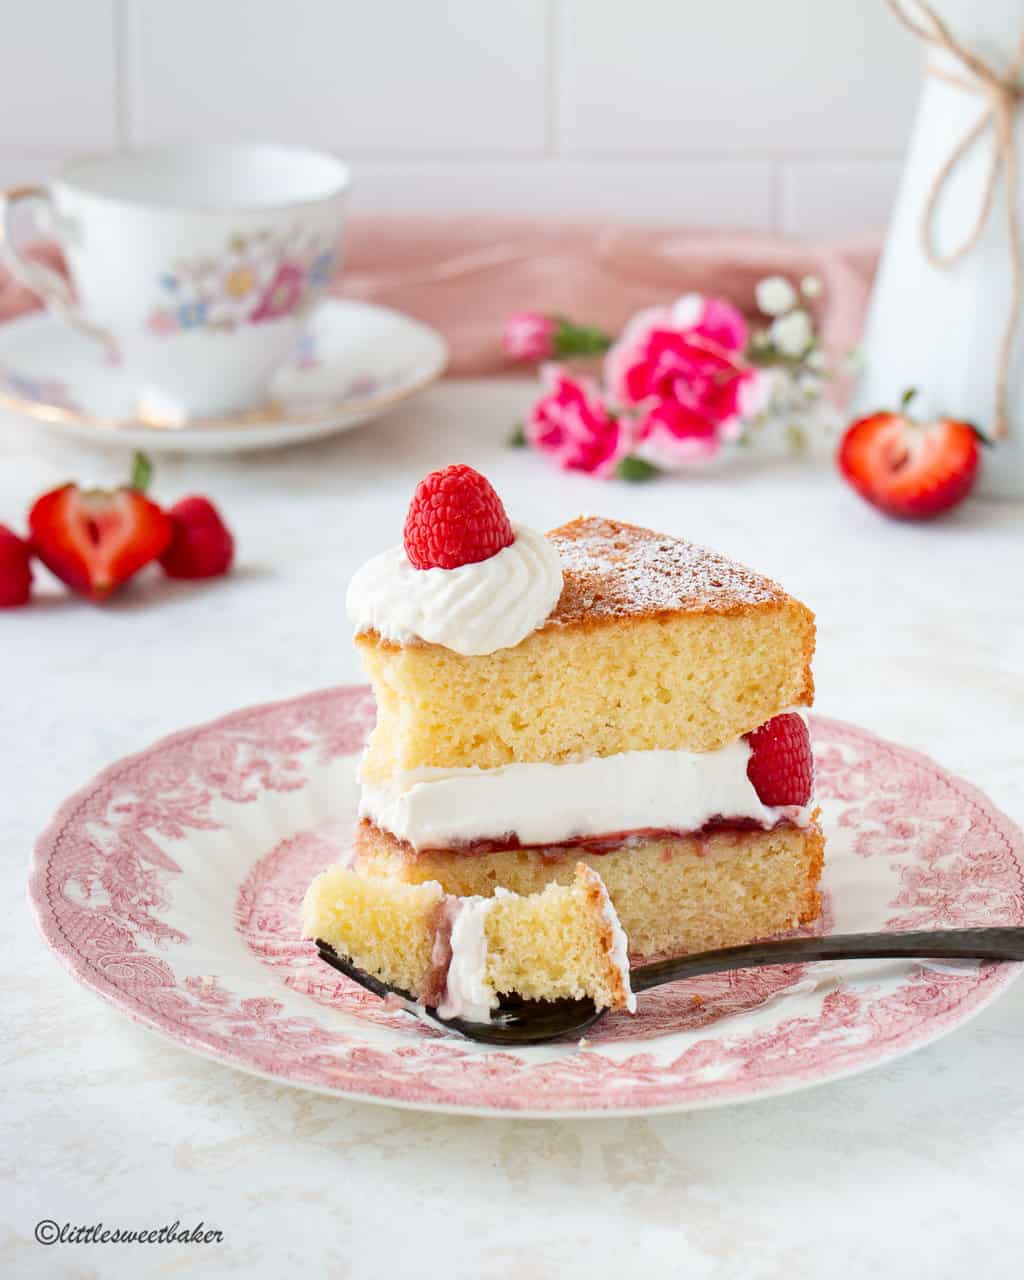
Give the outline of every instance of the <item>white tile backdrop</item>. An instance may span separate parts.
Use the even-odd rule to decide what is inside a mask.
[[[920,53],[878,0],[427,0],[19,0],[5,24],[4,75],[0,85],[0,182],[44,178],[68,151],[127,143],[196,139],[277,138],[328,147],[349,158],[356,172],[355,205],[373,210],[459,210],[597,214],[812,234],[857,232],[882,225],[889,210],[917,91]]]

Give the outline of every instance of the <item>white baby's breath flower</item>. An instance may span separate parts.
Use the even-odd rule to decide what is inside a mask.
[[[820,348],[816,348],[808,353],[805,362],[807,368],[815,372],[822,372],[825,368],[825,357],[823,352]]]
[[[762,313],[772,316],[780,316],[790,311],[797,304],[797,294],[791,283],[781,276],[770,276],[759,281],[755,290],[757,306]]]
[[[765,402],[762,412],[766,414],[777,412],[779,405],[786,403],[792,393],[793,379],[791,371],[783,366],[777,366],[772,368],[767,368],[762,371],[763,385],[765,389]]]
[[[815,374],[810,372],[802,372],[796,384],[801,401],[806,404],[811,404],[821,396],[823,388],[823,380]]]
[[[700,293],[690,292],[678,298],[671,306],[671,324],[680,329],[690,328],[697,324],[704,308],[704,298]]]
[[[808,299],[814,299],[820,297],[823,291],[823,285],[821,280],[818,276],[811,274],[807,274],[801,281],[800,289],[804,297]]]
[[[803,356],[813,341],[813,331],[808,313],[801,309],[797,309],[776,318],[771,325],[770,333],[776,349],[784,356],[797,359]]]

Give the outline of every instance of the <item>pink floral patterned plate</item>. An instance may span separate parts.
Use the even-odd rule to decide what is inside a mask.
[[[569,1043],[506,1052],[442,1036],[400,1012],[392,1012],[317,960],[297,932],[297,907],[311,877],[346,850],[356,810],[355,762],[374,714],[370,692],[355,686],[245,710],[174,736],[113,766],[65,804],[36,846],[29,892],[44,938],[77,978],[138,1021],[195,1051],[278,1081],[367,1101],[455,1112],[557,1116],[636,1113],[717,1105],[788,1091],[855,1073],[913,1050],[952,1030],[993,1000],[1018,974],[1018,966],[846,962],[735,973],[678,984],[641,996],[639,1016],[609,1015],[585,1045]],[[862,729],[817,717],[811,721],[826,834],[826,928],[835,931],[1024,923],[1024,835],[977,791],[915,752],[882,741]]]

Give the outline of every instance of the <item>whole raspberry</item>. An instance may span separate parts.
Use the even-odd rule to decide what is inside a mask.
[[[30,597],[32,580],[31,555],[29,546],[6,526],[0,525],[0,608],[11,608],[26,604]]]
[[[159,561],[169,577],[181,579],[198,579],[218,576],[227,572],[232,563],[234,552],[234,540],[214,505],[206,497],[192,496],[181,500],[167,511],[173,526],[170,541]]]
[[[502,502],[486,478],[468,465],[453,465],[429,474],[419,483],[411,501],[404,528],[404,547],[410,563],[418,569],[440,568],[449,569],[489,559],[514,541],[514,534]]]
[[[807,728],[801,716],[795,713],[786,713],[775,717],[745,736],[752,752],[747,765],[747,775],[763,804],[774,807],[807,805],[811,798],[813,778],[813,761]]]

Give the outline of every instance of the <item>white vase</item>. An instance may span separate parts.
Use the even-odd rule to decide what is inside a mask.
[[[990,99],[926,73],[905,166],[871,303],[864,339],[864,369],[854,394],[854,408],[858,413],[895,405],[906,387],[918,388],[915,412],[923,416],[939,414],[969,421],[988,433],[994,420],[997,367],[1012,298],[1004,173],[998,177],[992,208],[979,241],[964,258],[950,268],[932,265],[926,258],[921,239],[922,218],[929,191],[945,160],[987,107]],[[1011,63],[1024,25],[1024,0],[930,0],[954,37],[1000,72]],[[960,245],[974,228],[996,140],[991,128],[967,153],[946,182],[935,213],[933,243],[941,254]],[[1024,321],[1022,317],[1011,361],[1008,389],[1009,438],[984,454],[980,491],[1024,498]],[[1024,209],[1024,111],[1018,109],[1015,124],[1019,215]],[[944,51],[928,46],[928,63],[969,79],[960,62]]]

